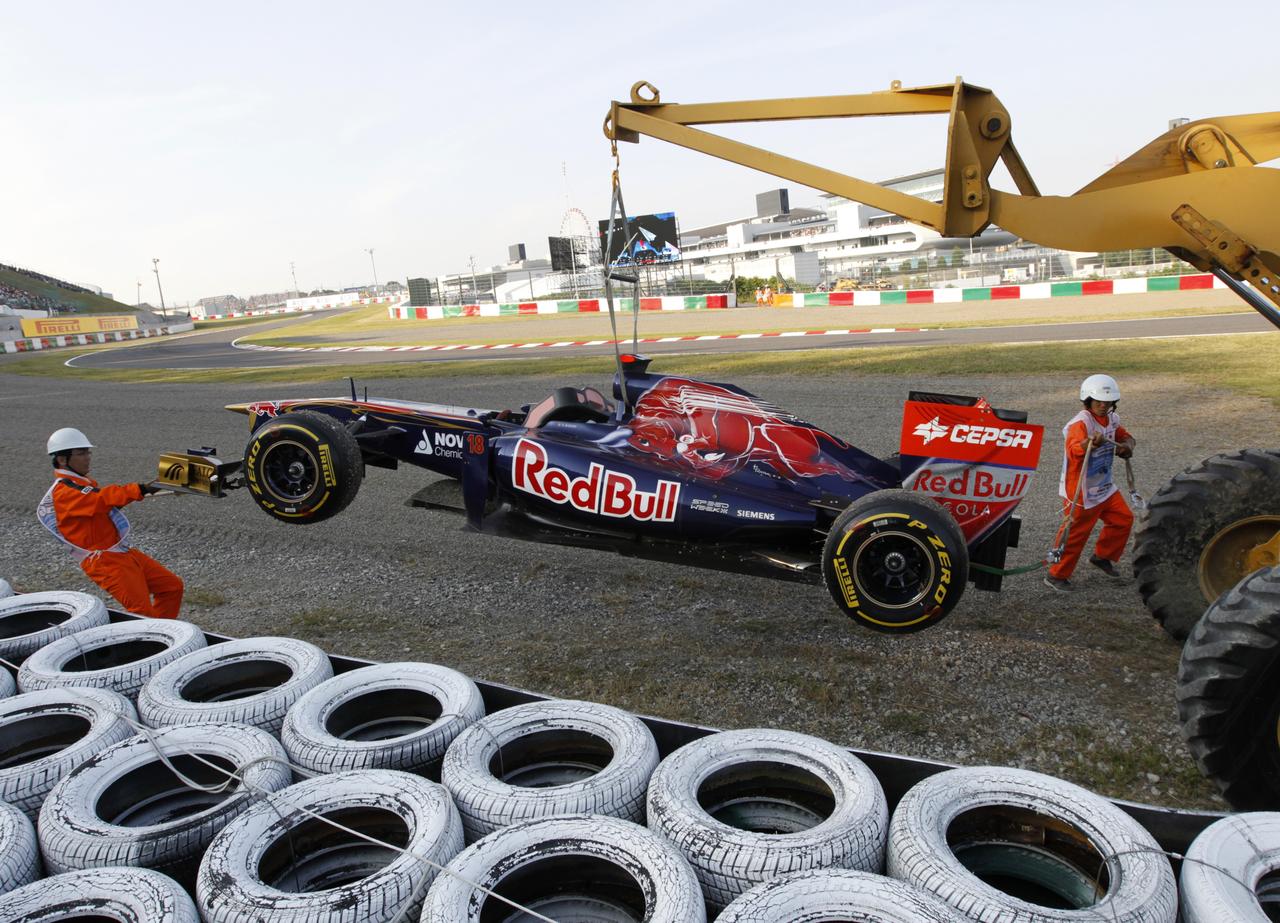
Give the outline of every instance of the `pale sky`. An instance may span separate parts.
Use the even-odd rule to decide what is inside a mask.
[[[103,287],[130,304],[141,281],[143,300],[158,303],[151,260],[158,257],[167,302],[291,289],[290,262],[303,289],[369,283],[372,246],[379,281],[463,271],[505,262],[508,244],[524,241],[531,257],[544,257],[570,205],[594,221],[607,216],[611,162],[601,125],[610,103],[643,78],[659,86],[664,102],[697,102],[850,93],[951,82],[957,76],[994,90],[1011,112],[1014,140],[1044,194],[1069,194],[1163,131],[1169,119],[1280,110],[1280,60],[1247,36],[1277,33],[1280,3],[1246,0],[1217,9],[1192,0],[1166,0],[1164,4],[991,2],[815,3],[754,2],[618,3],[189,3],[8,2],[0,8],[0,261]],[[675,210],[684,228],[753,214],[755,193],[788,185],[793,206],[815,203],[815,192],[647,138],[621,147],[621,173],[629,213]],[[917,117],[748,127],[724,133],[872,181],[942,165],[946,120]]]

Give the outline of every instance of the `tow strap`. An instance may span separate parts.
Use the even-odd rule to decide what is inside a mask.
[[[638,351],[639,273],[631,275],[615,272],[609,258],[614,251],[613,243],[619,220],[621,220],[621,234],[626,236],[629,224],[626,214],[619,176],[619,160],[616,141],[611,141],[615,167],[612,172],[611,199],[604,257],[604,286],[613,339],[617,372],[624,412],[629,412],[631,408],[620,351],[616,320],[616,311],[612,284],[614,280],[630,283],[633,287],[632,301],[633,331],[632,352]],[[634,238],[634,234],[623,242],[620,252],[629,252]]]
[[[1082,463],[1082,475],[1078,480],[1075,495],[1064,507],[1063,517],[1055,536],[1055,541],[1045,558],[1038,562],[1014,568],[1003,569],[975,563],[969,565],[971,571],[1002,576],[1011,576],[1038,570],[1061,561],[1070,533],[1073,515],[1078,504],[1084,482],[1083,471],[1087,470],[1088,462],[1093,446],[1090,442],[1086,447]],[[1127,483],[1131,505],[1134,510],[1140,512],[1147,508],[1146,501],[1137,490],[1132,465],[1129,458],[1124,458]],[[1111,440],[1104,440],[1117,447],[1121,445]]]

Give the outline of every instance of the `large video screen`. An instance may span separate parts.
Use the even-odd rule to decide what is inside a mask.
[[[677,220],[674,212],[643,215],[629,219],[627,234],[621,233],[621,225],[615,232],[611,250],[607,256],[608,263],[615,266],[675,262],[681,259]],[[608,239],[609,221],[599,221],[601,250],[604,251]]]
[[[587,235],[570,237],[549,237],[548,242],[553,272],[580,271],[601,262],[599,246],[596,240]]]

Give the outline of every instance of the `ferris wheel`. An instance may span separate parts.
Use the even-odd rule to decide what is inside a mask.
[[[565,211],[561,224],[560,233],[562,237],[592,237],[596,236],[593,232],[589,221],[584,213],[579,209],[571,206]]]

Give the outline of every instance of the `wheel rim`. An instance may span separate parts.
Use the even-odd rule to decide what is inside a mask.
[[[887,531],[874,534],[861,541],[849,557],[851,565],[850,571],[860,595],[887,609],[904,609],[919,603],[926,595],[935,575],[933,557],[925,543],[915,536],[901,531]]]
[[[1237,583],[1247,574],[1262,567],[1275,565],[1280,554],[1280,516],[1263,515],[1238,520],[1219,531],[1206,545],[1199,560],[1197,572],[1200,587],[1206,602],[1212,602]]]
[[[276,443],[267,449],[262,460],[263,476],[269,491],[276,497],[289,502],[300,503],[309,498],[315,491],[319,482],[319,467],[314,456],[306,447],[295,441],[289,440]]]

